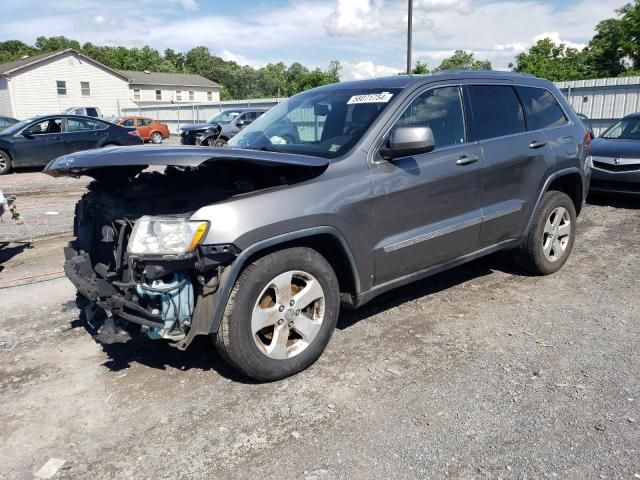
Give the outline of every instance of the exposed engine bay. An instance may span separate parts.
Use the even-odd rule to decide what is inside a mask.
[[[162,171],[143,171],[121,167],[97,169],[90,173],[97,179],[90,184],[87,192],[77,204],[74,229],[75,240],[65,250],[65,272],[79,292],[79,306],[84,309],[89,325],[106,344],[142,333],[153,339],[165,339],[175,342],[185,339],[191,328],[193,319],[200,306],[199,316],[211,315],[203,299],[216,293],[224,268],[232,263],[240,251],[232,244],[197,244],[182,251],[139,253],[131,244],[137,227],[155,230],[154,240],[170,245],[174,236],[183,234],[181,229],[198,208],[231,199],[235,196],[299,182],[318,174],[318,168],[280,164],[266,164],[220,160],[195,167],[168,166]],[[160,215],[165,223],[152,222]],[[190,339],[179,348],[186,348]]]

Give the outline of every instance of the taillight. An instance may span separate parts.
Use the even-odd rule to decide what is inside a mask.
[[[585,132],[584,140],[584,144],[589,148],[592,138],[591,132],[587,129]]]
[[[132,131],[128,131],[127,133],[132,136],[136,137],[140,137],[140,136],[137,130],[130,130]]]

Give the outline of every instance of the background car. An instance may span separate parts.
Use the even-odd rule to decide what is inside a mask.
[[[170,137],[170,132],[167,125],[156,120],[146,117],[125,117],[115,122],[118,125],[126,127],[135,127],[143,141],[148,141],[155,144],[161,144],[162,140]]]
[[[0,175],[8,173],[13,167],[32,166],[44,166],[51,160],[60,156],[79,151],[108,146],[129,145],[138,145],[143,143],[136,129],[127,128],[109,123],[95,118],[64,115],[52,115],[35,117],[12,125],[0,133]]]
[[[16,119],[11,117],[1,116],[0,117],[0,131],[4,130],[5,129],[14,124],[20,122]]]
[[[102,118],[101,110],[97,107],[70,107],[62,112],[63,114],[74,115],[88,116],[98,118]]]
[[[207,132],[212,126],[217,125],[222,126],[222,131],[215,138],[210,146],[222,147],[234,136],[244,128],[264,113],[267,110],[261,109],[246,109],[235,109],[222,111],[211,118],[206,123],[200,124],[191,124],[182,126],[179,130],[181,134],[181,143],[185,145],[193,145],[200,144],[198,138]]]
[[[592,169],[592,177],[590,187],[591,192],[615,193],[640,195],[640,112],[625,117],[613,125],[591,143],[590,152],[590,161]]]

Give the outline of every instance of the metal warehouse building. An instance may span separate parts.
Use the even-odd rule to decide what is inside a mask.
[[[576,111],[584,114],[591,119],[596,136],[616,121],[629,114],[640,111],[640,77],[619,77],[617,78],[609,78],[560,82],[556,84]]]

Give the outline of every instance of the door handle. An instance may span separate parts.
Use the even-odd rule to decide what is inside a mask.
[[[538,149],[543,147],[546,146],[546,142],[539,142],[534,140],[530,143],[529,148],[534,149]]]
[[[462,155],[456,162],[457,165],[467,165],[475,162],[479,160],[479,157],[476,155],[469,156],[467,155]]]

